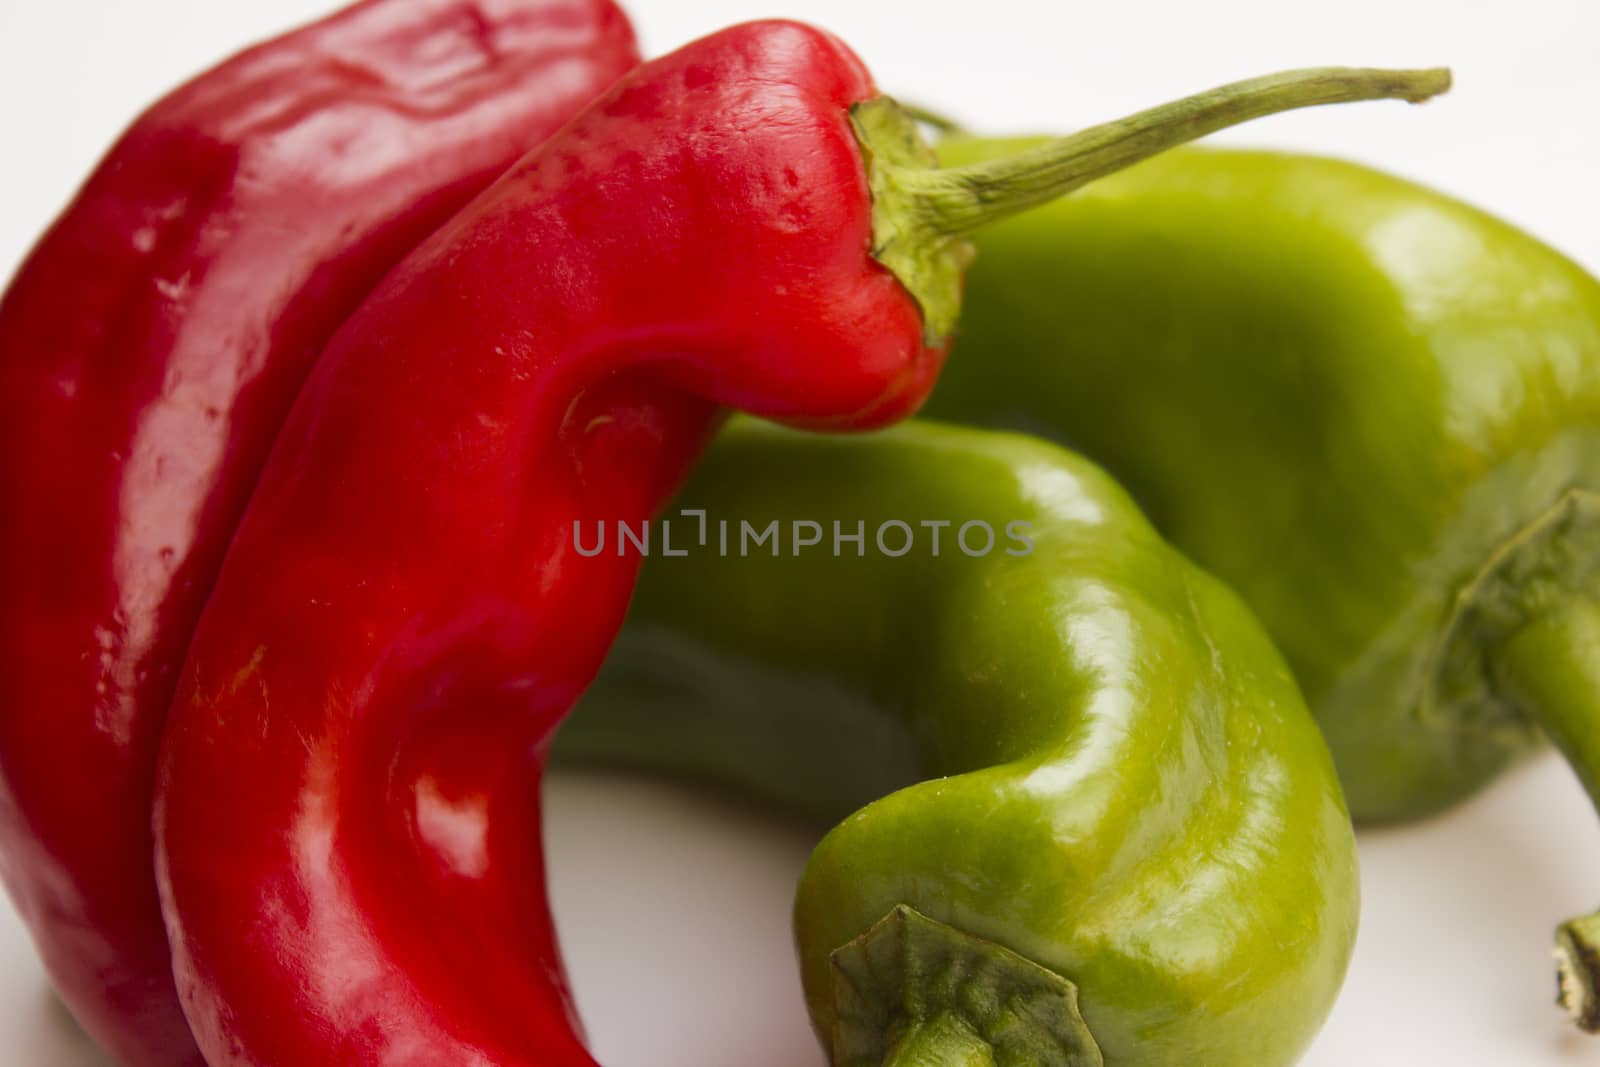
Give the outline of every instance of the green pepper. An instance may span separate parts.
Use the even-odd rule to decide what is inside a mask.
[[[854,438],[823,438],[737,421],[720,436],[656,536],[621,643],[555,746],[560,757],[686,771],[736,784],[837,823],[812,855],[797,893],[796,931],[809,1012],[837,1067],[1273,1066],[1293,1063],[1325,1017],[1344,974],[1358,913],[1353,833],[1327,750],[1281,657],[1238,597],[1165,544],[1117,485],[1089,462],[1036,438],[925,424]],[[575,533],[584,551],[614,551],[621,542],[590,527]]]
[[[1469,794],[1548,735],[1559,745],[1593,797],[1600,798],[1600,508],[1600,283],[1555,251],[1484,213],[1414,184],[1348,163],[1279,153],[1191,150],[1174,152],[979,236],[960,342],[928,410],[955,421],[1028,428],[1081,449],[1122,479],[1165,535],[1244,596],[1285,654],[1326,734],[1356,818],[1391,821],[1435,811]],[[1600,1027],[1595,990],[1600,918],[1565,925],[1559,934],[1565,1004],[1587,1029]],[[940,151],[951,161],[981,159],[1020,142],[948,140]]]

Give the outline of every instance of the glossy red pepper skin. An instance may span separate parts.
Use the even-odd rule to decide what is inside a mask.
[[[157,793],[158,874],[181,993],[197,1038],[213,1065],[589,1065],[564,984],[541,871],[538,782],[550,733],[595,672],[623,617],[638,559],[574,552],[573,521],[642,519],[668,499],[728,404],[805,426],[864,428],[900,418],[919,405],[944,354],[925,342],[919,306],[870,254],[872,221],[864,163],[846,108],[876,93],[865,70],[840,42],[806,26],[773,21],[734,27],[636,70],[403,262],[333,340],[293,410],[205,609],[170,716]]]
[[[0,305],[0,514],[0,868],[59,991],[91,1035],[125,1064],[166,1067],[199,1060],[175,994],[155,886],[149,816],[160,730],[192,631],[267,452],[314,359],[340,324],[398,258],[637,61],[630,26],[609,0],[373,0],[245,53],[176,90],[132,125],[26,262]]]

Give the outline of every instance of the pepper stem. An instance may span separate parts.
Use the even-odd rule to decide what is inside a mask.
[[[1580,596],[1557,601],[1522,626],[1498,647],[1491,660],[1500,692],[1543,729],[1572,766],[1595,805],[1600,810],[1600,603]],[[1600,913],[1564,922],[1558,929],[1555,953],[1559,971],[1558,1001],[1585,1032],[1600,1033],[1600,917]]]
[[[872,255],[906,287],[923,311],[926,343],[941,346],[954,329],[960,306],[961,281],[973,254],[966,232],[1064,195],[1096,179],[1175,146],[1238,123],[1277,112],[1324,104],[1391,98],[1420,102],[1448,89],[1452,76],[1444,69],[1405,71],[1352,68],[1320,68],[1282,73],[1230,84],[1071,135],[1008,158],[942,170],[917,131],[917,116],[889,97],[875,97],[852,105],[851,115],[865,164],[873,204]]]
[[[831,1067],[991,1067],[1025,1063],[1031,1067],[1104,1067],[1104,1059],[1080,1011],[1077,986],[1063,976],[1001,946],[925,916],[901,904],[863,934],[837,949],[832,955],[834,1024],[831,1039]]]
[[[1331,67],[1289,71],[1228,84],[1075,133],[1013,157],[955,168],[922,170],[904,174],[902,182],[938,233],[960,234],[1065,195],[1101,177],[1166,150],[1236,124],[1288,110],[1338,103],[1400,98],[1417,104],[1449,89],[1452,80],[1448,69],[1400,70]]]
[[[884,1059],[884,1067],[996,1067],[992,1047],[962,1021],[950,1015],[942,1014],[930,1020],[916,1022],[903,1033]]]
[[[918,123],[944,136],[961,135],[969,132],[966,126],[958,120],[942,112],[922,105],[901,100],[899,104],[906,114]]]

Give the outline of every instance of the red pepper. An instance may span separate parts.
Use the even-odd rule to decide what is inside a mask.
[[[1109,129],[992,173],[951,175],[923,169],[908,118],[878,97],[863,66],[833,37],[791,22],[737,26],[634,71],[401,263],[331,342],[297,401],[235,539],[192,645],[166,731],[155,811],[159,883],[181,994],[196,1037],[213,1065],[587,1065],[544,894],[538,784],[550,733],[594,673],[621,620],[638,564],[634,556],[580,556],[571,538],[575,522],[643,520],[673,492],[728,404],[802,426],[861,430],[905,416],[921,402],[940,364],[965,248],[952,232],[1157,148],[1146,127]],[[1239,114],[1236,101],[1195,105],[1164,144]]]
[[[540,843],[539,770],[547,735],[592,676],[622,618],[637,560],[578,556],[569,540],[574,518],[644,518],[676,487],[726,403],[800,422],[866,426],[906,414],[922,399],[941,353],[922,344],[922,315],[903,287],[870,257],[870,198],[847,108],[875,93],[860,63],[830,36],[775,22],[732,29],[638,70],[404,261],[333,340],[290,416],[198,630],[170,718],[155,812],[162,893],[185,1010],[212,1065],[586,1065],[545,899]]]
[[[609,0],[374,0],[242,54],[172,93],[134,123],[32,254],[0,305],[0,590],[0,868],[58,988],[87,1031],[126,1064],[164,1067],[199,1060],[175,994],[154,880],[149,814],[162,723],[194,625],[272,441],[317,352],[393,262],[637,61],[630,27]]]

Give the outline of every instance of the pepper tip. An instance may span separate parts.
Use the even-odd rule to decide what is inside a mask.
[[[1412,94],[1405,96],[1406,100],[1411,103],[1422,103],[1449,91],[1453,86],[1453,70],[1448,67],[1435,67],[1417,72],[1417,84]]]
[[[1587,1033],[1600,1034],[1600,913],[1564,923],[1558,930],[1554,952],[1558,970],[1558,1004],[1565,1009],[1575,1024]]]

